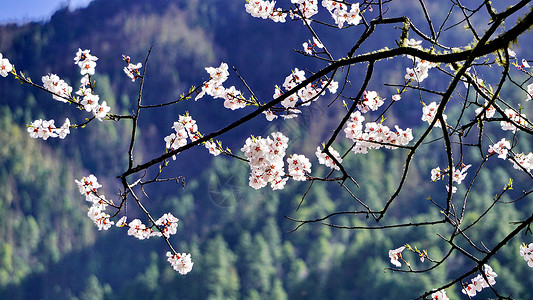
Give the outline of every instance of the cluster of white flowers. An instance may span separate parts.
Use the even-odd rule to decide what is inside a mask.
[[[362,18],[360,12],[359,3],[352,4],[348,12],[348,8],[349,4],[339,2],[331,0],[322,0],[322,6],[326,8],[330,13],[335,22],[339,28],[343,27],[345,22],[350,25],[358,25]]]
[[[449,300],[448,296],[447,296],[445,291],[444,290],[440,290],[431,294],[431,299],[434,300]]]
[[[515,169],[522,170],[523,167],[527,172],[530,172],[533,168],[533,153],[523,154],[525,153],[519,153],[521,154],[516,154],[513,158],[515,159],[511,162],[513,162],[513,166]]]
[[[187,113],[186,115],[179,115],[178,121],[173,123],[172,127],[175,132],[164,138],[166,144],[166,148],[170,152],[175,150],[187,144],[187,138],[191,138],[191,141],[195,141],[199,139],[200,135],[198,131],[198,127],[195,120]],[[175,159],[175,156],[172,157]]]
[[[214,156],[218,156],[221,152],[220,147],[214,142],[210,141],[206,141],[204,145],[209,152],[211,154]]]
[[[496,282],[494,278],[498,276],[489,265],[486,264],[482,267],[487,280],[482,276],[484,275],[479,274],[470,281],[472,282],[462,289],[462,293],[467,295],[470,297],[474,296],[484,288],[491,286],[493,286]]]
[[[530,101],[532,99],[533,95],[533,83],[527,86],[527,90],[528,96],[527,95],[526,101]]]
[[[324,152],[324,145],[322,145],[322,147],[318,146],[316,150],[315,155],[317,156],[319,163],[336,170],[340,170],[340,168],[337,164],[329,155]],[[328,150],[335,159],[340,163],[342,163],[342,159],[339,153],[334,148],[330,146]]]
[[[181,274],[184,275],[191,271],[192,269],[194,264],[191,259],[191,254],[181,253],[172,254],[171,252],[167,252],[167,259],[174,269],[175,270]]]
[[[287,13],[280,8],[274,8],[276,2],[274,1],[252,0],[249,0],[245,5],[246,12],[252,16],[258,18],[266,19],[270,19],[275,22],[279,22],[284,23],[286,20]]]
[[[461,164],[461,169],[453,167],[452,170],[452,182],[454,182],[458,184],[461,184],[464,179],[465,179],[467,175],[467,170],[471,167],[470,163],[469,165]],[[441,170],[440,167],[437,167],[431,170],[431,180],[434,181],[440,180],[443,176],[449,173],[449,168],[445,169],[446,170]],[[452,188],[452,193],[456,193],[457,189],[454,185]],[[447,190],[449,190],[449,186],[446,186]]]
[[[98,189],[102,186],[98,182],[97,178],[92,174],[90,176],[84,177],[80,180],[74,180],[78,186],[79,192],[86,197],[86,200],[92,204],[88,212],[88,216],[95,224],[98,228],[98,230],[107,230],[115,223],[112,221],[110,221],[110,215],[105,212],[106,207],[113,202],[106,199],[105,196],[98,193]]]
[[[478,115],[482,113],[482,112],[485,108],[486,107],[486,109],[484,113],[481,117],[483,119],[488,118],[492,118],[494,115],[496,111],[494,107],[495,106],[489,105],[491,106],[487,106],[488,105],[488,101],[485,101],[485,103],[483,107],[480,107],[475,110],[476,115]]]
[[[531,243],[527,245],[524,243],[523,242],[521,246],[520,244],[520,254],[526,262],[527,262],[528,266],[533,268],[533,243]]]
[[[315,84],[310,83],[303,88],[299,89],[296,94],[293,94],[281,101],[281,105],[283,106],[285,114],[280,115],[285,119],[290,119],[298,116],[297,114],[301,112],[300,110],[295,108],[299,100],[303,101],[299,105],[309,106],[312,101],[316,101],[319,95],[324,94],[326,89],[331,93],[335,93],[338,88],[338,82],[331,80],[321,80]],[[282,86],[287,91],[294,89],[299,84],[306,80],[305,71],[296,68],[290,72],[292,73],[286,77]],[[278,117],[275,112],[271,110],[268,110],[264,112],[268,121],[272,121]],[[276,84],[273,99],[276,99],[284,94],[283,90],[278,86]]]
[[[3,56],[1,52],[0,54],[0,76],[5,77],[12,71],[13,67],[12,65],[7,58],[3,58]]]
[[[241,149],[249,161],[251,172],[249,179],[249,185],[255,189],[259,189],[270,183],[272,190],[283,189],[288,178],[285,177],[284,164],[283,160],[288,146],[288,138],[280,132],[275,132],[271,134],[272,138],[250,137],[246,140],[244,145]]]
[[[308,40],[308,41],[303,43],[302,45],[305,53],[309,55],[314,55],[312,54],[316,53],[315,47],[318,48],[322,49],[324,47],[322,43],[314,37],[311,39],[313,40],[312,42]]]
[[[511,149],[511,145],[509,141],[504,138],[503,138],[495,144],[490,146],[489,147],[488,151],[489,155],[497,154],[498,158],[506,160],[505,159],[507,158],[508,150]]]
[[[53,94],[53,99],[66,103],[71,97],[72,89],[65,81],[61,79],[55,74],[49,74],[42,77],[43,87],[49,91]]]
[[[301,17],[300,14],[304,16],[303,17],[307,19],[312,17],[313,16],[318,13],[318,0],[291,0],[291,3],[296,4],[298,5],[298,9],[294,11],[291,11],[291,18],[297,18]]]
[[[228,66],[226,63],[222,63],[218,68],[210,67],[205,68],[209,75],[210,75],[210,79],[202,86],[202,89],[195,98],[195,100],[202,98],[206,94],[216,99],[220,98],[224,99],[224,107],[229,109],[234,110],[246,107],[250,101],[244,98],[241,92],[233,86],[229,88],[225,88],[223,84],[227,79],[229,77]]]
[[[75,64],[76,64],[80,67],[80,71],[81,75],[88,75],[92,76],[95,72],[96,62],[98,59],[97,57],[90,54],[90,50],[83,50],[79,49],[74,59]]]
[[[436,102],[432,102],[428,105],[424,104],[421,120],[426,121],[430,124],[432,123],[436,115],[438,106]],[[436,127],[441,127],[441,123],[439,119],[435,124]],[[442,116],[445,122],[447,120],[447,116],[443,113]]]
[[[428,77],[428,71],[433,68],[439,65],[413,56],[407,55],[407,57],[411,59],[416,65],[412,68],[406,68],[406,75],[404,76],[405,80],[410,81],[415,81],[420,83]],[[407,40],[407,46],[418,49],[422,49],[421,44],[422,41],[417,41],[413,39]]]
[[[365,113],[371,110],[375,111],[384,104],[384,99],[380,97],[376,91],[365,91],[363,94],[363,101],[361,101],[357,104],[357,108],[363,113]]]
[[[350,118],[346,124],[346,128],[344,130],[346,138],[351,139],[355,144],[352,150],[355,153],[368,153],[368,149],[379,149],[385,144],[388,144],[384,146],[389,149],[395,149],[393,145],[406,146],[413,138],[411,127],[404,130],[395,125],[396,133],[388,127],[380,123],[370,122],[363,125],[365,118],[359,110],[350,115]]]
[[[70,132],[70,120],[67,118],[62,126],[58,128],[55,125],[55,120],[43,120],[41,119],[33,121],[30,125],[29,124],[27,130],[29,133],[30,137],[35,138],[41,138],[46,141],[50,137],[58,137],[63,140]]]
[[[288,168],[289,175],[296,181],[306,181],[306,175],[311,172],[311,164],[308,158],[303,155],[294,154],[287,158]]]
[[[507,109],[504,111],[506,116],[512,121],[517,124],[521,126],[527,126],[526,115],[524,114],[520,114],[511,109]],[[511,131],[514,133],[516,132],[517,128],[513,123],[505,121],[501,121],[500,123],[502,130],[507,131]]]
[[[127,64],[127,66],[123,68],[123,70],[128,77],[134,82],[136,79],[141,77],[140,70],[142,66],[142,63],[140,63],[134,64],[130,62],[131,60],[130,56],[122,55],[123,59]]]
[[[401,253],[407,248],[404,246],[398,248],[397,249],[389,250],[389,254],[390,262],[397,267],[401,267],[401,263],[402,255]]]
[[[152,226],[147,226],[143,224],[141,220],[137,219],[132,220],[127,226],[129,227],[128,231],[128,235],[130,235],[141,240],[148,239],[152,237],[159,237],[163,236],[168,239],[172,235],[177,233],[177,230],[179,219],[175,217],[170,213],[166,213],[155,222],[156,227],[157,226],[158,230],[154,230]],[[117,224],[118,228],[126,225],[126,219],[124,216]]]

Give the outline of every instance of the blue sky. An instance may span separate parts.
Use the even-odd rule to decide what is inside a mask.
[[[40,21],[49,19],[53,12],[68,3],[70,8],[75,8],[87,6],[92,0],[0,0],[0,24],[11,23],[15,22],[20,24],[20,23],[32,21]]]

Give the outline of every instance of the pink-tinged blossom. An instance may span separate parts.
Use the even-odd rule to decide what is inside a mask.
[[[110,221],[110,215],[102,211],[97,207],[93,206],[89,209],[88,214],[89,218],[93,221],[98,228],[98,230],[107,230],[115,223],[112,221]]]
[[[363,101],[358,104],[357,106],[359,110],[363,113],[365,113],[371,110],[374,111],[384,104],[384,102],[382,98],[374,91],[365,91],[363,94]]]
[[[208,141],[204,143],[207,150],[208,148],[209,153],[215,156],[218,156],[221,152],[219,148],[217,147],[216,143],[209,141]]]
[[[273,121],[273,120],[278,118],[278,116],[271,110],[267,110],[262,113],[264,113],[267,120],[269,121]]]
[[[290,75],[287,76],[283,84],[283,87],[288,91],[295,87],[306,79],[305,75],[305,71],[295,68]]]
[[[246,101],[241,94],[242,93],[233,86],[229,88],[225,89],[224,102],[224,107],[229,109],[234,110],[246,107],[247,104]]]
[[[205,69],[208,73],[210,76],[211,81],[217,82],[217,83],[221,84],[229,78],[228,66],[226,63],[222,62],[220,66],[218,68],[210,67],[206,67]]]
[[[177,233],[177,231],[178,223],[179,219],[175,217],[170,213],[166,213],[155,222],[155,223],[159,228],[161,231],[160,233],[156,233],[156,235],[160,235],[161,234],[167,238],[169,238],[171,234],[172,235]]]
[[[463,287],[462,293],[467,295],[471,297],[475,296],[477,293],[481,292],[483,288],[488,288],[486,287],[493,286],[496,282],[494,278],[498,276],[489,265],[485,264],[483,267],[483,273],[487,279],[484,278],[483,275],[479,274],[473,278],[472,278],[470,283]]]
[[[95,56],[90,54],[90,50],[82,50],[79,48],[74,59],[74,63],[78,65],[81,68],[84,62],[88,61],[92,61],[94,62],[98,60],[99,59]]]
[[[390,262],[397,267],[401,267],[401,264],[402,254],[401,254],[406,247],[404,246],[398,248],[397,249],[389,250],[389,254]]]
[[[511,160],[513,164],[513,168],[517,169],[518,170],[522,170],[522,168],[529,172],[533,169],[533,153],[526,154],[522,153],[518,154],[516,154],[513,158],[513,160]]]
[[[305,53],[311,55],[315,53],[316,53],[315,47],[318,48],[322,49],[324,47],[322,43],[314,37],[312,42],[310,41],[305,42],[302,44]]]
[[[63,102],[69,102],[64,98],[71,98],[72,87],[71,87],[64,81],[54,74],[49,74],[42,77],[43,86],[46,90],[50,91],[53,95],[53,99]]]
[[[287,180],[285,177],[284,166],[284,159],[287,147],[288,138],[278,131],[271,134],[272,138],[252,137],[248,138],[241,150],[244,153],[248,160],[251,171],[249,179],[249,185],[255,189],[259,189],[270,183],[272,189],[279,189],[283,188]]]
[[[396,94],[391,97],[393,101],[397,101],[401,100],[401,96],[400,94]]]
[[[533,95],[533,83],[527,86],[527,90],[528,96],[526,99],[526,101],[528,101],[532,99]]]
[[[81,102],[80,103],[84,108],[86,111],[90,112],[94,111],[97,106],[98,106],[99,96],[91,93],[86,93]]]
[[[467,174],[467,172],[466,172],[471,166],[470,164],[468,165],[461,164],[462,168],[461,169],[457,169],[453,168],[452,172],[453,176],[453,182],[457,182],[457,184],[461,184],[462,181],[466,178]]]
[[[151,235],[152,230],[148,228],[138,219],[135,219],[129,223],[128,235],[134,236],[135,237],[141,240],[148,239]]]
[[[434,300],[449,300],[449,298],[447,296],[445,291],[444,290],[440,290],[431,294],[431,299]]]
[[[498,158],[506,160],[505,159],[507,158],[508,150],[511,149],[511,145],[509,141],[508,141],[504,138],[503,138],[495,144],[490,146],[489,147],[488,151],[489,155],[494,155],[494,154],[498,155]]]
[[[139,71],[142,67],[142,63],[139,63],[135,64],[129,63],[128,66],[124,67],[123,70],[126,75],[134,82],[137,78],[141,77],[140,71]]]
[[[127,225],[126,220],[127,222],[127,218],[128,217],[124,216],[122,217],[116,222],[115,226],[120,227],[128,226]]]
[[[288,168],[289,175],[296,181],[306,181],[306,175],[311,172],[311,164],[308,158],[303,155],[294,154],[287,158]]]
[[[173,254],[170,252],[166,252],[167,259],[175,271],[179,272],[182,276],[188,273],[192,270],[194,264],[191,259],[191,255],[190,254],[182,253]]]
[[[482,119],[491,118],[493,117],[496,111],[494,107],[494,106],[491,105],[487,107],[488,103],[488,101],[485,101],[485,103],[483,107],[480,107],[475,110],[476,115],[478,115],[482,113],[484,109],[486,109],[485,110],[484,114],[480,116]]]
[[[424,121],[426,121],[430,124],[432,123],[435,117],[437,112],[438,106],[436,102],[431,102],[430,104],[426,105],[424,105],[422,113],[422,118],[420,118]],[[436,127],[441,127],[441,124],[439,119],[435,124]],[[447,120],[447,116],[443,113],[442,116],[445,122]]]
[[[102,121],[106,116],[108,112],[109,112],[111,108],[107,105],[106,101],[103,101],[102,104],[94,106],[93,112],[96,118],[100,121]]]
[[[318,146],[315,153],[319,161],[319,163],[336,170],[340,170],[340,168],[334,160],[327,154],[326,154],[320,146]],[[342,163],[342,159],[339,153],[334,149],[330,146],[328,149],[332,156],[340,163]]]
[[[13,67],[12,65],[7,58],[3,58],[3,56],[1,52],[0,55],[0,74],[2,77],[6,77],[13,69]]]
[[[436,181],[442,178],[443,174],[443,171],[439,168],[441,167],[437,167],[431,170],[431,179],[432,181]]]
[[[28,126],[27,130],[31,138],[42,138],[44,141],[51,137],[53,138],[58,137],[64,139],[66,135],[70,133],[70,122],[67,117],[64,124],[59,128],[55,126],[55,120],[41,120],[43,119],[36,120],[29,125]]]
[[[511,109],[505,109],[505,115],[512,121],[516,124],[520,125],[521,126],[526,126],[527,123],[525,114],[520,114]],[[518,128],[512,123],[510,122],[505,121],[501,121],[500,124],[502,130],[507,131],[512,131],[514,134]]]
[[[527,262],[528,266],[533,268],[533,243],[531,243],[527,245],[524,243],[523,242],[521,246],[520,244],[520,254],[526,262]]]

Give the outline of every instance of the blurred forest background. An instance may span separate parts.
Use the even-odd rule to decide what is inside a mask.
[[[429,273],[412,275],[389,271],[388,251],[406,243],[428,250],[430,257],[440,258],[446,246],[435,233],[447,234],[448,228],[436,226],[382,231],[346,231],[312,223],[288,234],[297,224],[285,218],[314,219],[335,211],[353,209],[354,202],[337,184],[315,184],[299,210],[295,210],[309,184],[290,182],[283,191],[255,190],[248,187],[248,164],[222,157],[213,158],[203,149],[182,154],[171,163],[172,175],[185,175],[186,185],[168,183],[149,188],[145,205],[157,216],[169,211],[180,219],[178,234],[171,239],[179,252],[190,252],[195,263],[192,273],[182,277],[166,262],[166,245],[159,239],[140,241],[128,236],[125,230],[116,228],[100,233],[86,215],[88,207],[73,181],[93,173],[99,178],[109,199],[119,190],[115,177],[126,169],[129,128],[128,122],[94,122],[82,130],[75,130],[64,140],[33,140],[24,127],[37,118],[54,119],[61,124],[66,116],[74,123],[82,123],[87,114],[53,100],[50,95],[8,79],[0,79],[0,299],[379,299],[408,299],[443,284],[470,267],[458,256],[451,257],[445,267]],[[131,55],[133,62],[143,62],[152,45],[144,94],[145,105],[176,99],[180,94],[209,78],[203,67],[220,65],[221,60],[236,68],[263,102],[271,99],[275,84],[281,84],[293,67],[316,70],[325,64],[292,52],[311,37],[301,24],[278,24],[249,17],[244,10],[244,1],[210,0],[173,1],[169,0],[95,0],[85,9],[70,11],[66,9],[56,12],[49,22],[0,26],[0,52],[36,82],[46,73],[56,73],[76,88],[81,75],[72,60],[79,47],[99,57],[96,73],[97,93],[117,112],[128,113],[134,106],[139,87],[124,75],[121,54]],[[164,138],[179,115],[189,110],[203,134],[218,129],[251,110],[233,111],[222,109],[222,102],[205,98],[198,102],[190,101],[162,110],[143,112],[136,156],[138,164],[164,152]],[[327,108],[328,98],[294,120],[269,123],[262,118],[220,139],[237,153],[248,134],[265,135],[279,129],[292,139],[288,150],[312,157],[315,150],[331,130],[341,111]],[[442,202],[445,183],[431,183],[429,170],[446,161],[430,144],[420,149],[407,186],[382,225],[399,221],[438,220],[439,212],[426,197]],[[356,177],[361,187],[356,190],[357,197],[383,203],[395,188],[404,163],[402,151],[372,151],[366,155],[349,155],[348,165],[365,176]],[[531,270],[519,255],[519,243],[532,241],[529,234],[502,250],[490,264],[498,274],[497,285],[501,292],[519,299],[533,299]],[[520,195],[522,175],[507,162],[490,160],[469,197],[470,218],[475,219],[513,177],[516,187],[509,195]],[[514,228],[507,220],[520,220],[533,211],[532,198],[516,204],[498,205],[471,236],[482,240],[489,247]],[[319,28],[318,33],[337,56],[347,53],[363,29],[358,27],[343,31]],[[371,83],[369,88],[389,98],[396,91],[382,83],[402,83],[406,64],[390,63]],[[403,127],[415,127],[415,135],[424,124],[420,119],[421,107],[414,95],[413,108],[402,104],[387,117]],[[394,44],[400,30],[391,26],[388,32],[364,45],[367,51]],[[334,220],[336,224],[353,226],[373,223],[363,217],[342,216]],[[470,43],[467,33],[442,38],[460,46]],[[457,286],[446,291],[452,300],[464,297]],[[354,88],[365,70],[352,69]],[[525,96],[504,88],[505,97],[521,99]],[[415,268],[421,266],[416,255],[405,254]],[[408,13],[411,0],[393,10]],[[442,83],[429,77],[426,85],[438,88]],[[142,215],[130,205],[129,220]],[[532,151],[533,144],[521,143],[522,151]],[[232,84],[241,87],[235,74],[231,73]],[[313,172],[327,172],[314,163]],[[515,50],[521,56],[527,55],[525,48]],[[465,187],[460,185],[457,196],[464,195]],[[453,117],[453,105],[446,112]],[[532,115],[530,106],[524,113]],[[485,290],[479,298],[491,293]]]

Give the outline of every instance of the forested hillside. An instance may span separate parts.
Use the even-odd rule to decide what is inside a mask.
[[[145,204],[158,214],[169,211],[180,220],[178,234],[171,239],[182,250],[195,256],[194,271],[182,277],[170,267],[165,259],[166,245],[160,240],[138,241],[119,228],[100,233],[87,216],[87,206],[73,181],[93,172],[102,181],[107,195],[115,195],[119,185],[115,177],[126,168],[130,126],[123,122],[93,122],[85,128],[75,130],[63,141],[46,141],[30,139],[25,126],[38,118],[70,119],[72,123],[83,123],[87,115],[70,105],[57,105],[47,93],[0,77],[0,263],[0,299],[411,299],[472,267],[459,257],[451,256],[445,268],[423,274],[400,274],[384,269],[391,267],[387,252],[406,243],[428,251],[434,257],[441,258],[443,241],[436,233],[445,234],[449,228],[436,226],[369,231],[335,229],[318,223],[305,225],[290,233],[298,224],[285,216],[301,220],[319,218],[336,211],[350,210],[355,201],[337,185],[313,185],[301,206],[297,209],[310,184],[293,182],[282,191],[253,190],[248,185],[249,168],[246,163],[226,157],[214,158],[201,149],[173,162],[168,170],[186,179],[182,182],[146,188],[151,199]],[[146,104],[156,104],[173,99],[209,78],[203,67],[217,66],[223,61],[236,68],[259,98],[271,99],[275,84],[280,84],[293,67],[301,68],[323,66],[325,62],[310,60],[295,52],[287,54],[276,49],[300,49],[302,43],[310,38],[305,28],[262,22],[245,14],[243,1],[209,0],[172,1],[168,0],[95,0],[86,8],[74,11],[60,10],[46,23],[0,26],[0,52],[37,83],[44,74],[55,73],[75,86],[81,77],[72,60],[78,48],[87,49],[99,57],[95,78],[97,94],[110,105],[113,112],[129,112],[134,108],[139,86],[127,78],[123,71],[122,53],[143,62],[151,47],[143,98]],[[179,115],[188,111],[197,121],[200,130],[207,132],[219,129],[242,116],[243,112],[223,109],[221,102],[203,99],[197,102],[191,99],[168,109],[145,113],[141,121],[136,158],[139,163],[164,152],[164,138]],[[427,145],[419,150],[404,192],[389,212],[393,218],[385,222],[439,219],[440,213],[429,201],[445,201],[444,183],[431,183],[430,173],[436,162],[446,162],[432,150],[438,145]],[[317,146],[333,128],[328,121],[316,121],[312,114],[326,115],[333,121],[341,112],[326,107],[332,99],[327,99],[312,112],[297,119],[269,123],[262,119],[221,137],[225,145],[238,152],[246,135],[265,135],[277,130],[291,134],[291,151],[313,156]],[[405,162],[402,151],[376,150],[367,154],[347,157],[346,164],[367,173],[358,179],[357,197],[383,204],[396,187]],[[473,221],[513,177],[517,183],[513,190],[501,198],[504,202],[521,193],[520,178],[525,175],[503,163],[490,161],[470,193],[469,204],[476,213],[464,217]],[[531,270],[517,253],[522,240],[512,240],[510,246],[499,252],[491,266],[498,272],[498,287],[517,299],[533,299]],[[533,207],[533,202],[521,201],[495,207],[483,221],[484,239],[488,247],[515,227],[498,220],[522,220]],[[420,115],[405,108],[391,117],[401,126],[421,126]],[[372,88],[382,88],[380,81],[402,80],[405,67],[390,64],[390,71],[372,82]],[[354,42],[351,37],[324,29],[322,34],[348,52]],[[344,215],[333,219],[337,225],[360,226],[372,223],[372,219]],[[394,43],[399,30],[391,27],[391,34],[365,45],[370,51]],[[447,291],[450,299],[459,299],[465,295],[456,287]],[[466,45],[470,42],[460,37],[445,37]],[[533,141],[529,141],[520,151],[532,151]],[[327,173],[326,168],[316,165],[317,173]],[[365,76],[361,70],[353,70],[353,76]],[[428,79],[428,85],[439,85],[438,80]],[[476,155],[473,151],[463,153],[465,158]],[[233,85],[242,84],[235,75]],[[423,263],[414,258],[413,266]],[[466,193],[463,185],[457,193]]]

